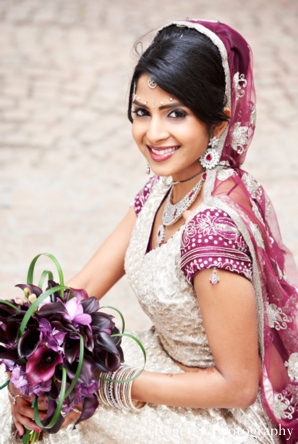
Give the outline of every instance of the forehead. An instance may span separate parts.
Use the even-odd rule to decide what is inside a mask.
[[[136,85],[136,89],[135,91],[137,96],[141,96],[141,95],[149,97],[156,97],[157,95],[161,97],[166,97],[169,101],[169,97],[176,99],[175,96],[172,95],[162,89],[157,85],[156,87],[152,88],[149,87],[148,83],[150,76],[147,74],[142,74],[138,80]]]

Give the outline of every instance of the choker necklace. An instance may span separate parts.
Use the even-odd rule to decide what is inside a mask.
[[[178,221],[182,216],[185,211],[190,207],[195,200],[199,193],[202,187],[203,182],[206,180],[206,173],[204,173],[200,179],[192,189],[187,193],[185,197],[180,200],[177,204],[172,204],[171,200],[173,189],[173,185],[181,182],[175,182],[172,184],[167,198],[162,217],[162,224],[158,226],[157,232],[157,236],[156,238],[158,246],[162,243],[165,237],[165,227],[172,225]],[[195,177],[203,171],[201,171],[191,178]],[[185,180],[185,182],[191,179],[192,178]]]
[[[204,172],[205,172],[205,168],[202,169],[197,173],[187,179],[182,180],[174,182],[172,182],[171,186],[172,184],[172,186],[177,184],[186,182],[194,178],[200,174]]]

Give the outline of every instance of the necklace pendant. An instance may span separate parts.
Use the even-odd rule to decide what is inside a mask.
[[[196,184],[183,199],[181,199],[178,203],[174,204],[171,203],[171,199],[173,191],[173,184],[167,198],[162,218],[163,226],[168,226],[173,225],[176,221],[180,219],[185,211],[190,207],[195,200],[201,190],[202,184],[205,179],[201,178]]]
[[[164,224],[163,226],[162,224],[158,226],[156,240],[159,247],[160,245],[164,240],[165,236],[165,229]]]

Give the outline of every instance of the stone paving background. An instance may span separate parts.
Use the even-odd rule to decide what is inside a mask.
[[[135,61],[132,51],[133,43],[145,33],[173,19],[194,18],[218,19],[234,27],[248,39],[254,52],[256,84],[258,97],[258,114],[257,131],[245,166],[266,188],[275,205],[285,242],[298,258],[298,158],[297,154],[298,88],[298,0],[182,0],[0,0],[0,293],[1,297],[10,297],[20,294],[12,285],[25,281],[28,264],[35,255],[44,251],[53,253],[62,264],[67,280],[80,269],[125,213],[135,194],[146,181],[145,163],[134,144],[130,132],[130,124],[126,117],[126,102],[129,78]],[[124,277],[109,293],[107,301],[123,310],[129,328],[146,328],[151,324],[142,313]]]

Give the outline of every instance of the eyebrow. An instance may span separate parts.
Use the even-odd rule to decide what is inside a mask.
[[[169,104],[167,104],[159,106],[158,109],[162,110],[165,109],[174,108],[178,106],[183,107],[185,107],[185,105],[179,102],[172,102]],[[141,107],[149,109],[148,108],[148,106],[146,104],[138,102],[137,100],[134,100],[132,103]]]

